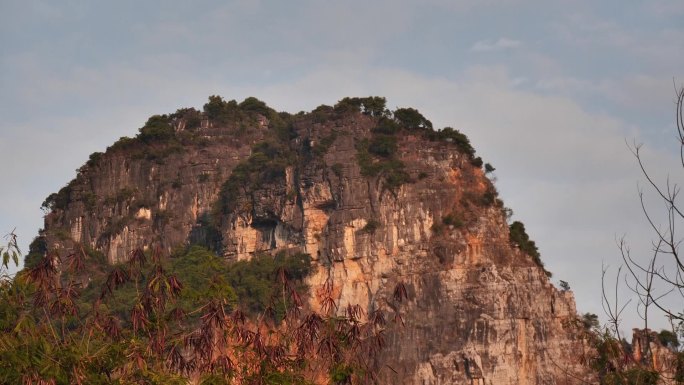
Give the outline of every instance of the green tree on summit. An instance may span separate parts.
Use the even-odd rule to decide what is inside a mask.
[[[431,122],[427,119],[417,110],[413,108],[398,108],[394,113],[394,117],[397,121],[408,129],[411,130],[427,129],[432,130],[433,127]]]
[[[168,115],[154,115],[149,118],[145,124],[140,130],[139,139],[146,143],[159,142],[168,141],[174,137],[174,130],[170,123]]]
[[[266,103],[254,97],[248,97],[242,102],[238,105],[240,109],[246,112],[252,112],[260,114],[264,116],[268,116],[273,110],[269,107],[268,107]]]

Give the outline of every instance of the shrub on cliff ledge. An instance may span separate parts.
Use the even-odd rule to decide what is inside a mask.
[[[511,242],[519,247],[521,251],[532,257],[534,263],[543,269],[547,276],[551,276],[551,273],[544,268],[544,264],[541,260],[541,257],[537,247],[534,241],[530,239],[529,235],[527,234],[523,223],[515,220],[509,227],[510,232],[509,235]]]
[[[155,142],[165,142],[174,138],[174,130],[170,123],[169,117],[166,115],[154,115],[149,118],[145,124],[140,130],[138,137],[140,140],[148,144]]]
[[[658,339],[662,345],[671,349],[676,350],[680,345],[678,337],[675,333],[669,330],[663,329],[658,334]]]
[[[237,102],[235,100],[225,101],[221,96],[213,95],[208,98],[208,102],[203,107],[204,112],[209,119],[220,124],[224,124],[237,119],[240,115],[240,109]]]
[[[406,128],[410,130],[428,129],[430,130],[433,128],[432,123],[428,120],[417,110],[413,108],[400,108],[394,111],[394,116],[395,120]]]
[[[191,131],[196,129],[201,126],[202,117],[202,113],[194,108],[181,108],[171,115],[170,117],[172,121],[176,121],[181,120],[185,122],[184,128]]]
[[[266,117],[270,115],[273,110],[269,107],[268,107],[266,103],[254,97],[248,97],[238,105],[240,109],[246,112],[251,112],[260,114]]]
[[[371,96],[362,98],[356,97],[346,97],[341,100],[334,106],[334,111],[343,113],[350,111],[358,112],[375,117],[388,116],[389,112],[386,108],[386,99],[383,97]]]
[[[426,134],[427,139],[433,141],[444,141],[448,142],[453,143],[459,148],[459,150],[466,154],[471,158],[474,158],[475,151],[470,142],[467,136],[459,131],[451,127],[446,127],[441,130],[435,131],[428,131]]]
[[[380,176],[384,178],[387,188],[392,191],[403,184],[411,181],[410,175],[405,170],[405,164],[394,156],[396,141],[386,138],[377,140],[372,148],[373,141],[363,140],[357,143],[357,160],[361,170],[361,174],[365,176]]]
[[[395,137],[388,135],[375,135],[371,140],[368,146],[368,151],[373,154],[386,158],[390,158],[396,153],[397,149],[397,141]]]
[[[385,117],[381,117],[378,121],[377,127],[373,128],[373,133],[380,134],[393,135],[399,132],[401,128],[397,122],[389,118]]]
[[[232,213],[237,207],[237,203],[240,197],[247,196],[249,192],[269,184],[279,183],[284,180],[286,167],[295,162],[295,156],[287,145],[274,141],[267,141],[256,144],[253,148],[252,154],[247,160],[240,163],[234,168],[230,176],[222,185],[214,211],[214,216],[218,219],[223,215]]]

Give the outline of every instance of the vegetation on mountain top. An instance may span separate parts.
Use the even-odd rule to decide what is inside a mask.
[[[293,163],[294,149],[289,149],[289,141],[296,136],[292,127],[295,118],[306,116],[301,114],[294,116],[283,112],[279,113],[257,98],[249,97],[239,103],[234,100],[225,101],[221,96],[212,95],[203,107],[203,112],[190,108],[182,108],[171,114],[155,115],[149,118],[134,138],[124,137],[108,148],[107,152],[127,151],[131,157],[161,162],[170,155],[183,152],[185,145],[202,143],[203,139],[195,132],[204,119],[218,126],[233,125],[238,131],[246,129],[248,122],[256,123],[256,116],[267,118],[269,131],[264,146],[277,148],[277,159],[270,161],[251,159],[237,169],[238,173],[247,173],[261,162],[266,164],[271,177],[267,175],[257,178],[266,180],[276,178],[282,173],[283,160],[289,164]],[[450,127],[434,131],[431,122],[414,108],[400,108],[392,112],[386,108],[386,100],[382,97],[372,96],[363,98],[343,98],[334,107],[320,106],[308,114],[314,122],[325,121],[350,113],[362,113],[377,119],[377,124],[369,141],[361,140],[358,144],[358,160],[364,176],[382,176],[388,189],[393,190],[405,183],[412,182],[397,154],[399,134],[402,130],[419,133],[431,141],[442,141],[454,143],[459,150],[475,161],[473,149],[465,135]],[[64,210],[72,201],[79,200],[92,207],[96,204],[96,197],[88,197],[82,194],[74,195],[73,187],[89,170],[97,167],[105,154],[97,152],[91,155],[88,161],[79,171],[77,178],[55,193],[47,197],[41,206],[47,211]],[[335,131],[318,142],[310,151],[316,156],[322,156],[336,139]],[[254,149],[257,157],[264,155],[258,144]]]
[[[399,151],[406,136],[413,135],[435,142],[442,142],[462,155],[475,167],[482,167],[483,163],[464,134],[450,127],[434,131],[432,123],[414,108],[387,109],[385,97],[343,98],[334,107],[322,105],[310,113],[289,114],[279,113],[257,98],[249,97],[240,103],[214,95],[209,97],[201,112],[192,108],[179,109],[175,113],[150,117],[135,138],[124,138],[109,148],[108,152],[126,151],[133,157],[161,162],[171,154],[183,152],[185,145],[200,145],[202,138],[198,129],[202,124],[229,127],[226,131],[238,134],[250,127],[261,127],[262,140],[253,145],[251,156],[238,164],[223,184],[211,214],[198,221],[198,229],[193,230],[197,242],[221,253],[221,223],[230,213],[253,214],[253,194],[264,187],[276,188],[285,184],[285,170],[292,165],[295,176],[298,168],[313,162],[320,162],[340,135],[338,128],[332,128],[326,135],[310,134],[314,139],[297,140],[296,124],[325,122],[358,114],[368,115],[375,122],[369,136],[356,138],[356,159],[363,176],[375,178],[381,182],[382,189],[395,193],[402,185],[416,181],[409,173]],[[128,208],[126,215],[110,222],[101,232],[99,241],[104,242],[120,233],[135,217],[138,208],[145,207],[145,201],[134,191],[125,196],[98,197],[73,188],[82,183],[89,171],[94,173],[106,154],[94,153],[75,179],[57,193],[50,195],[43,204],[45,211],[64,210],[72,201],[81,201],[87,209],[101,203],[106,205],[125,204]],[[504,207],[492,185],[482,194],[465,194],[462,201],[466,206],[487,207],[494,204]],[[516,228],[511,228],[512,240],[539,265],[543,267],[534,243]],[[341,179],[343,170],[340,164],[333,164],[330,169]],[[154,213],[155,223],[160,222],[164,213]],[[206,182],[208,175],[203,174],[198,177],[198,182]],[[179,189],[182,182],[173,180],[172,186]],[[427,174],[423,172],[417,174],[417,180],[425,178]],[[490,164],[485,171],[494,171]]]
[[[390,112],[386,107],[386,99],[383,97],[371,96],[362,98],[356,97],[346,97],[340,100],[334,107],[334,111],[343,113],[352,112],[360,112],[367,115],[375,117],[382,117],[389,116]]]
[[[427,139],[434,141],[444,141],[454,143],[457,147],[461,151],[466,154],[471,158],[474,158],[475,151],[466,135],[451,127],[446,127],[441,130],[435,131],[428,131],[426,134]]]
[[[413,108],[399,108],[393,112],[394,119],[402,126],[409,130],[432,130],[433,128],[432,123],[428,120],[417,110]]]

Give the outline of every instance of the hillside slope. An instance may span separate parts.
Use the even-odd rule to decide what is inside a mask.
[[[102,154],[93,154],[72,182],[46,200],[45,230],[33,249],[70,249],[82,244],[103,253],[111,265],[125,261],[134,249],[159,246],[168,251],[191,244],[204,245],[230,260],[248,260],[259,253],[302,252],[312,256],[312,272],[308,277],[310,307],[320,306],[322,287],[331,283],[339,310],[356,303],[368,312],[377,309],[393,309],[400,313],[405,327],[386,335],[386,346],[376,362],[382,384],[575,384],[584,373],[579,356],[583,348],[575,328],[576,311],[572,293],[555,289],[538,257],[521,251],[529,248],[511,242],[505,209],[466,137],[454,129],[434,130],[430,121],[411,108],[386,111],[383,98],[346,98],[333,107],[322,106],[309,113],[277,113],[253,97],[239,104],[212,96],[202,112],[189,109],[150,118],[137,138],[123,138]],[[406,289],[407,303],[398,309],[392,293],[400,282]]]

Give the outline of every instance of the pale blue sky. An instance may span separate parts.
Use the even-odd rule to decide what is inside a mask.
[[[624,140],[644,142],[649,163],[661,177],[670,169],[674,181],[682,180],[681,170],[674,167],[673,80],[684,82],[684,2],[679,0],[621,1],[428,0],[424,1],[163,1],[0,1],[0,162],[3,166],[0,206],[0,232],[16,229],[25,248],[42,224],[41,201],[69,181],[91,152],[101,151],[122,135],[133,136],[148,116],[189,106],[200,107],[211,93],[237,99],[252,95],[283,111],[311,110],[321,103],[333,104],[343,96],[386,95],[390,107],[415,106],[439,127],[453,126],[468,134],[482,158],[494,165],[502,198],[527,226],[555,280],[566,279],[575,290],[579,310],[601,313],[599,296],[601,264],[619,265],[615,236],[626,234],[636,253],[647,252],[650,238],[637,205],[637,168]],[[629,329],[637,320],[627,316]]]

